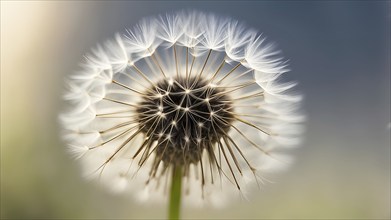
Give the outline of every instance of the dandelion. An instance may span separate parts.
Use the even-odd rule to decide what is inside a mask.
[[[69,107],[61,115],[64,137],[71,154],[81,162],[86,177],[98,180],[115,192],[127,192],[140,201],[162,201],[170,193],[171,217],[178,218],[178,209],[182,193],[184,202],[192,205],[209,203],[220,206],[228,201],[236,191],[245,196],[247,189],[264,181],[268,173],[287,166],[290,158],[281,151],[298,144],[302,118],[296,109],[302,97],[290,92],[295,83],[281,82],[280,76],[287,71],[287,63],[276,49],[274,44],[268,43],[265,37],[235,20],[200,12],[186,11],[143,20],[122,35],[118,34],[111,40],[97,46],[85,58],[79,71],[68,77],[64,97]]]

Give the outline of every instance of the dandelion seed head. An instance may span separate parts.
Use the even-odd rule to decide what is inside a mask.
[[[169,90],[170,94],[162,99],[152,99],[154,91],[151,87],[151,94],[147,93],[144,99],[137,105],[136,112],[138,112],[138,123],[145,125],[141,131],[146,134],[154,136],[157,143],[157,152],[156,157],[161,159],[167,164],[187,166],[191,163],[198,163],[204,150],[214,150],[213,147],[216,143],[229,129],[229,124],[233,119],[232,113],[225,111],[217,111],[220,109],[230,109],[232,104],[229,97],[221,93],[222,91],[218,89],[211,90],[207,85],[207,82],[196,77],[186,78],[181,77],[174,80],[175,84],[172,85],[168,82],[164,80],[153,85],[165,91]],[[156,121],[152,120],[153,116],[153,112],[149,115],[144,112],[150,112],[150,106],[160,105],[160,103],[167,112],[166,116],[167,120]],[[168,143],[161,139],[153,131],[154,127],[169,128],[164,130],[170,134],[172,143]],[[194,114],[190,112],[191,117],[182,112],[177,112],[176,110],[184,109],[184,103],[192,107]],[[216,114],[224,120],[218,121],[213,121],[209,120],[208,114]],[[208,130],[196,128],[201,120],[204,127],[212,128],[216,128],[215,133]],[[217,97],[207,104],[201,101],[205,99],[206,94]],[[207,145],[201,145],[197,144],[197,135],[206,140]],[[190,85],[194,88],[191,96],[186,95],[186,85]],[[183,146],[188,146],[186,151],[181,150]]]
[[[195,11],[183,11],[141,20],[138,24],[93,49],[85,58],[78,71],[68,77],[63,98],[68,106],[60,116],[65,141],[71,154],[82,163],[83,170],[89,178],[99,179],[115,192],[128,191],[140,201],[162,201],[166,187],[163,183],[175,167],[181,166],[186,194],[185,202],[191,205],[209,203],[220,205],[236,190],[242,193],[263,180],[263,175],[279,170],[290,162],[289,156],[280,152],[299,145],[302,128],[301,123],[305,118],[299,112],[302,96],[292,93],[296,83],[281,83],[279,79],[287,70],[287,61],[282,58],[281,53],[265,36],[233,19]]]

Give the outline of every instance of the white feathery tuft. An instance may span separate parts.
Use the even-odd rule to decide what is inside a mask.
[[[86,146],[81,146],[71,145],[72,144],[68,145],[67,149],[71,156],[75,159],[79,159],[90,149]]]
[[[86,55],[85,57],[87,64],[88,64],[92,67],[94,67],[100,70],[105,69],[111,69],[110,61],[105,49],[99,44],[97,46],[91,49],[91,53]]]
[[[228,57],[233,60],[239,62],[245,59],[245,49],[247,45],[252,38],[256,33],[255,31],[251,30],[246,30],[246,26],[239,24],[239,22],[234,20],[234,21],[228,23],[226,33],[227,37],[225,43],[225,51]]]
[[[127,34],[124,35],[125,39],[125,45],[127,50],[131,53],[142,54],[142,56],[150,56],[154,51],[159,44],[159,40],[157,39],[157,35],[158,31],[157,30],[158,26],[155,19],[143,19],[132,29],[126,29]]]
[[[181,18],[178,14],[170,15],[171,14],[167,14],[164,16],[159,16],[158,24],[161,28],[158,33],[157,37],[163,40],[163,42],[168,42],[168,46],[171,46],[176,43],[179,39],[184,34],[183,23],[182,19]]]
[[[252,36],[250,41],[246,48],[245,53],[245,59],[248,67],[267,74],[279,74],[287,71],[286,67],[288,66],[286,64],[280,56],[280,52],[274,48],[276,47],[274,43],[267,43],[266,38],[261,35],[256,36]]]
[[[114,73],[122,72],[128,65],[129,61],[128,53],[126,49],[124,44],[123,39],[120,34],[116,33],[114,40],[109,40],[105,42],[104,47],[108,57],[108,60],[111,66]]]
[[[181,20],[183,25],[182,27],[184,31],[183,35],[184,36],[178,40],[179,44],[186,47],[190,48],[194,48],[199,42],[201,38],[201,37],[204,33],[203,27],[206,21],[205,14],[201,12],[193,11],[182,11],[176,14],[182,18]]]
[[[205,30],[203,33],[203,37],[201,40],[201,44],[200,49],[219,51],[222,51],[224,47],[224,43],[227,36],[226,26],[229,21],[227,18],[221,18],[211,14],[205,16],[205,22],[204,26]]]

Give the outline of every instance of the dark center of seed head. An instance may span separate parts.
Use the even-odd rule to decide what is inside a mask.
[[[157,145],[155,152],[157,157],[167,165],[171,164],[176,165],[188,165],[199,161],[204,150],[209,152],[213,151],[213,147],[220,139],[226,135],[234,119],[232,112],[232,103],[230,97],[225,94],[223,89],[210,86],[208,81],[200,79],[179,77],[172,80],[162,80],[148,90],[137,108],[138,121],[140,125],[141,132],[151,139],[150,143],[155,142]]]

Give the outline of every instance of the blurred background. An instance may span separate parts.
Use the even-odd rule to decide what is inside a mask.
[[[87,1],[41,1],[21,2],[1,1],[1,218],[85,218],[102,219],[125,218],[166,218],[166,205],[153,207],[147,204],[136,204],[125,196],[113,196],[81,178],[77,163],[68,156],[58,136],[57,114],[61,107],[61,92],[63,77],[74,70],[84,54],[94,45],[135,24],[143,17],[184,9],[196,9],[233,17],[262,32],[272,40],[276,42],[290,61],[292,71],[285,75],[286,79],[300,82],[298,89],[306,96],[303,108],[307,115],[307,131],[304,144],[293,152],[297,162],[286,172],[275,176],[274,183],[267,184],[248,201],[240,201],[224,209],[198,209],[184,208],[183,218],[231,218],[334,219],[390,219],[390,213],[390,1],[243,1],[202,1],[198,2],[162,1],[106,1],[93,2]]]

